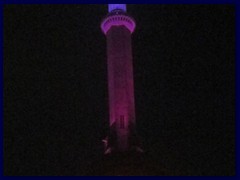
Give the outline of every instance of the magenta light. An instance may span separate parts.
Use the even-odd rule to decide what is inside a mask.
[[[134,32],[135,28],[136,25],[134,20],[129,16],[124,15],[120,15],[116,14],[116,15],[109,16],[103,20],[103,22],[101,24],[101,28],[105,35],[107,33],[109,29],[113,26],[120,26],[122,25],[126,27],[131,33]]]
[[[109,105],[109,113],[110,135],[106,137],[103,141],[105,148],[105,153],[109,153],[113,150],[122,151],[127,151],[131,148],[135,146],[135,149],[139,148],[133,143],[135,135],[135,111],[134,92],[133,69],[132,56],[131,35],[134,31],[136,25],[134,20],[126,14],[126,4],[109,4],[109,12],[110,12],[102,22],[100,27],[106,36],[107,42],[107,53],[108,75],[108,83]]]

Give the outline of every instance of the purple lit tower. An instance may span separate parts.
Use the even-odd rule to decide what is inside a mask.
[[[127,14],[126,9],[126,4],[108,4],[108,13],[101,23],[101,28],[103,32],[106,36],[107,42],[107,53],[108,75],[108,84],[109,104],[110,132],[108,136],[103,141],[105,145],[105,154],[113,152],[124,152],[133,150],[142,151],[138,146],[138,142],[135,129],[135,114],[134,91],[133,69],[132,60],[131,33],[133,33],[135,28],[135,23],[134,19]]]

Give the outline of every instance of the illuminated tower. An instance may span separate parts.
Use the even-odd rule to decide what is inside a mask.
[[[106,36],[107,42],[107,54],[108,76],[108,84],[109,104],[110,132],[109,136],[102,141],[105,143],[105,154],[115,151],[125,152],[134,149],[139,151],[138,144],[135,129],[135,114],[134,91],[133,68],[132,59],[131,35],[134,31],[135,27],[135,23],[134,19],[127,14],[126,9],[126,4],[108,4],[108,13],[101,23],[101,28],[103,32]]]

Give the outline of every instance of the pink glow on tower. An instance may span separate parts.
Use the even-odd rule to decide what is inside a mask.
[[[114,150],[119,151],[128,151],[133,148],[137,147],[136,139],[135,124],[135,114],[134,91],[133,71],[132,58],[131,33],[133,33],[136,25],[134,20],[126,12],[126,4],[109,4],[109,11],[108,15],[104,18],[101,24],[101,28],[107,39],[107,53],[108,75],[108,83],[109,105],[110,129],[110,135],[103,141],[105,144],[105,153],[109,153]]]

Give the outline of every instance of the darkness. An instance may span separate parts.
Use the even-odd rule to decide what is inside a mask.
[[[107,13],[107,5],[4,5],[4,175],[84,175],[92,164],[98,164],[98,159],[103,156],[103,148],[101,142],[108,130],[108,106],[106,48],[106,40],[100,28],[100,22]],[[137,27],[132,36],[134,71],[137,130],[141,138],[146,154],[154,158],[157,163],[162,164],[169,170],[169,175],[235,175],[235,9],[234,5],[133,5],[128,5],[128,12],[136,19]]]

